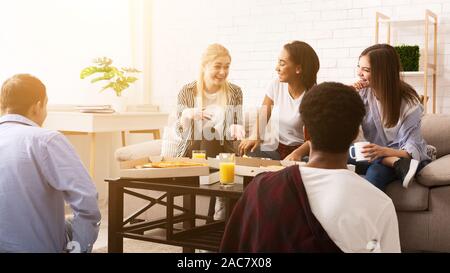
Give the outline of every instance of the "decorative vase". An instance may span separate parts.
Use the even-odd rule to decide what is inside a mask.
[[[123,96],[114,96],[114,98],[112,102],[112,106],[115,111],[119,113],[126,112],[127,110],[127,98]]]

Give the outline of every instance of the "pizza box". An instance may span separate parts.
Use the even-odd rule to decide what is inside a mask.
[[[142,179],[151,178],[170,178],[181,177],[204,176],[209,176],[210,174],[209,167],[206,163],[206,159],[204,162],[199,162],[199,159],[194,160],[187,158],[171,158],[155,157],[151,157],[128,161],[122,162],[121,161],[120,166],[119,176],[122,178],[138,178]],[[189,162],[196,163],[204,163],[204,166],[192,166],[170,167],[159,168],[147,167],[143,166],[150,163],[165,163],[184,163]]]

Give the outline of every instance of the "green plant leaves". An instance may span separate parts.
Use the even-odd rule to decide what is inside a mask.
[[[91,83],[95,83],[99,81],[106,80],[110,80],[116,76],[116,73],[113,71],[108,72],[104,73],[104,75],[100,77],[96,78],[92,80],[91,79]]]
[[[135,77],[127,77],[126,80],[127,83],[133,83],[137,81],[139,79]]]
[[[111,68],[109,67],[96,67],[92,66],[86,68],[81,71],[80,76],[81,79],[85,79],[85,78],[90,76],[96,73],[106,73],[111,71]]]
[[[98,73],[103,73],[103,74],[91,80],[91,83],[96,83],[102,81],[108,81],[108,84],[103,87],[100,92],[102,92],[108,89],[113,89],[117,96],[121,96],[121,93],[125,90],[130,87],[130,85],[138,80],[138,78],[133,76],[129,76],[128,74],[140,73],[142,72],[134,68],[123,68],[120,70],[116,67],[112,65],[113,61],[109,58],[105,57],[93,59],[93,62],[98,66],[91,66],[83,69],[80,74],[80,78],[83,79]]]
[[[419,46],[415,45],[414,46],[406,45],[399,45],[401,46],[396,46],[395,49],[399,55],[403,71],[417,71],[419,70],[419,66],[420,52]]]
[[[112,65],[113,62],[112,59],[105,57],[101,57],[103,58],[97,58],[93,60],[93,62],[99,65],[107,67]]]

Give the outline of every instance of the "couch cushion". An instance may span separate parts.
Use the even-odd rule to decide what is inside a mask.
[[[115,155],[116,160],[121,161],[127,161],[134,160],[151,156],[159,156],[161,153],[161,146],[162,140],[153,140],[142,143],[127,146],[116,150]]]
[[[422,117],[421,132],[424,138],[427,143],[436,147],[437,151],[437,156],[438,158],[444,155],[450,154],[450,115],[445,115],[429,114]]]
[[[397,211],[423,211],[428,209],[429,199],[429,188],[422,186],[424,185],[419,184],[414,181],[411,182],[408,188],[403,188],[400,181],[394,181],[388,185],[386,189],[386,193],[392,200]]]
[[[423,168],[418,174],[416,178],[419,183],[427,187],[436,186],[450,185],[450,154],[440,158],[432,162]]]

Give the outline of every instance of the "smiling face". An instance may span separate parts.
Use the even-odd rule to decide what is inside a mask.
[[[370,58],[366,55],[360,57],[358,65],[358,69],[357,72],[360,79],[366,82],[370,85],[371,75],[371,68],[369,59]]]
[[[276,67],[276,70],[278,73],[279,78],[280,82],[290,82],[296,79],[298,79],[301,72],[301,70],[300,66],[292,62],[290,58],[289,54],[284,48],[280,54],[278,63]]]
[[[220,87],[226,80],[228,76],[231,60],[227,55],[222,57],[218,57],[211,62],[205,65],[204,72],[204,78],[206,85],[208,89],[214,89]],[[217,91],[215,90],[207,90],[210,91]]]

